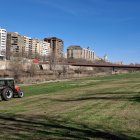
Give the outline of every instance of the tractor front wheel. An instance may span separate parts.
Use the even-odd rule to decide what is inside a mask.
[[[3,90],[1,95],[3,100],[7,101],[11,99],[13,96],[13,92],[10,88],[7,88],[3,89]]]
[[[20,91],[19,93],[18,91],[18,97],[21,98],[24,96],[24,92]]]

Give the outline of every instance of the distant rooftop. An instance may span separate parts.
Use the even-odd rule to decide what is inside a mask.
[[[72,49],[81,50],[82,48],[80,46],[76,45],[72,45],[68,47],[68,49]]]
[[[55,37],[47,37],[49,38],[44,38],[44,41],[51,40],[55,40],[64,41],[62,39]]]

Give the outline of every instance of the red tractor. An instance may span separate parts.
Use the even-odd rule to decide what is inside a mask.
[[[20,87],[16,85],[15,87],[15,83],[14,78],[0,78],[0,93],[1,99],[7,101],[16,96],[20,98],[22,98],[24,95],[23,91],[21,91]]]

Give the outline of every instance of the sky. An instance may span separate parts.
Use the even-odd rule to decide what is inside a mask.
[[[61,38],[64,42],[64,51],[66,52],[67,48],[71,45],[80,45],[83,49],[88,47],[95,52],[97,56],[102,57],[107,54],[109,61],[114,62],[119,62],[121,61],[126,64],[133,63],[140,63],[140,6],[140,0],[0,0],[0,27],[5,28],[9,32],[18,32],[19,34],[28,36],[34,38],[43,39],[46,37],[56,37]]]

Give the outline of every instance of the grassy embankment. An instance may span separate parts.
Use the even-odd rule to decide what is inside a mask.
[[[140,73],[135,74],[128,74],[115,76],[91,78],[72,81],[63,82],[49,83],[38,85],[26,86],[22,87],[25,93],[25,97],[21,99],[15,98],[7,102],[0,101],[0,139],[81,139],[122,139],[122,140],[129,139],[140,139]]]

